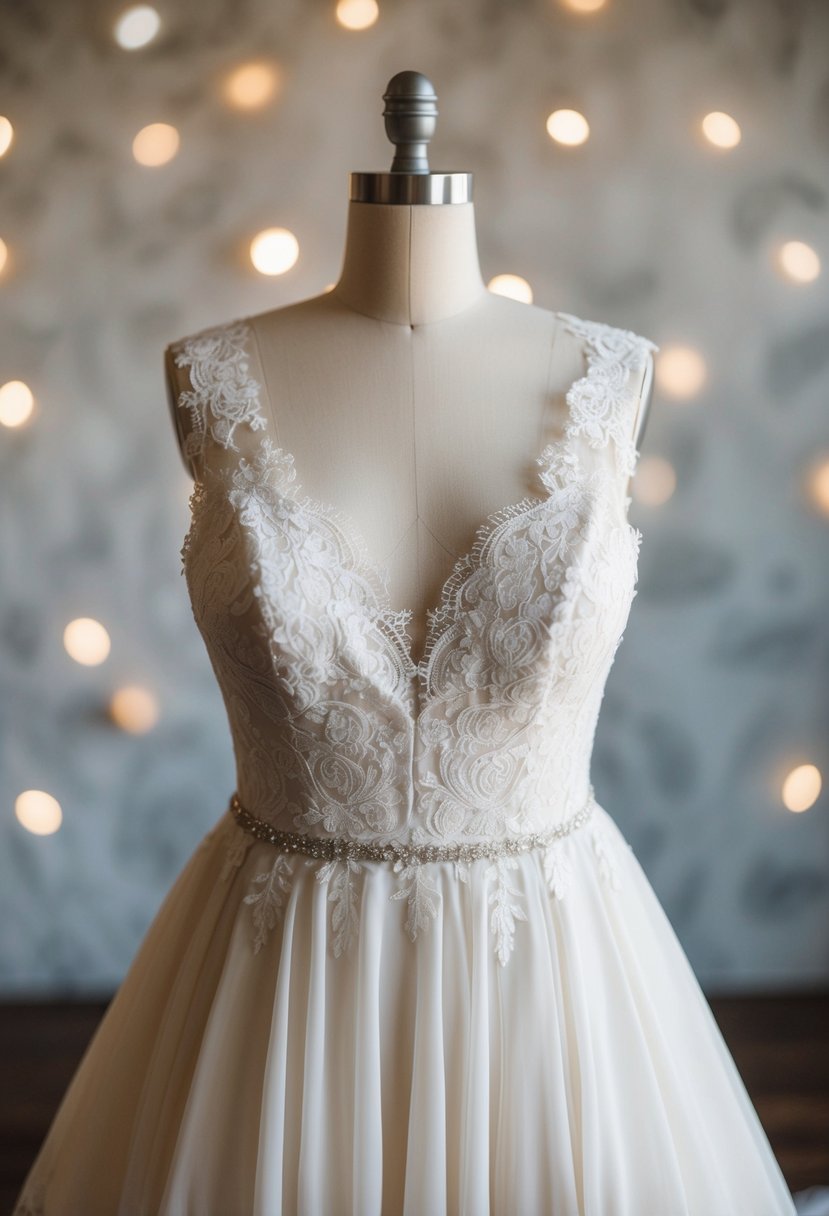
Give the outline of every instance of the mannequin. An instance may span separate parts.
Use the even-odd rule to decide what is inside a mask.
[[[555,313],[490,293],[481,278],[469,174],[424,174],[425,148],[412,143],[410,125],[390,174],[353,174],[342,272],[332,291],[246,319],[255,331],[269,401],[264,402],[272,442],[292,453],[303,493],[348,515],[373,564],[386,573],[392,608],[412,610],[408,630],[413,661],[419,662],[425,641],[428,609],[434,609],[457,560],[471,551],[476,531],[489,515],[534,493],[535,457],[561,434],[568,388],[586,370],[578,339],[567,334]],[[396,135],[415,112],[420,132],[434,92],[420,73],[404,72],[393,78],[387,92],[387,131]],[[369,191],[364,186],[391,180],[426,187],[445,178],[469,180],[469,189],[450,192],[464,201],[374,202],[396,191]],[[168,398],[181,446],[188,418],[174,403],[184,384],[167,348],[165,359]],[[636,429],[641,436],[650,399],[652,363],[644,371]]]

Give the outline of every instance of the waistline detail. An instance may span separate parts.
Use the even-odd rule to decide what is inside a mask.
[[[342,837],[318,837],[303,833],[283,830],[254,815],[243,806],[236,791],[231,795],[229,808],[239,826],[257,839],[274,844],[285,853],[301,853],[314,858],[363,860],[393,863],[396,871],[408,866],[446,861],[471,861],[488,858],[493,860],[503,856],[512,856],[550,845],[556,840],[573,832],[589,820],[595,804],[594,788],[590,784],[588,799],[579,811],[569,818],[553,825],[547,830],[492,841],[418,845],[393,842],[379,844]]]

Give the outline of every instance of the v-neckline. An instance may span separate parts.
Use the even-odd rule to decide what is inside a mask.
[[[411,607],[397,609],[392,606],[389,589],[390,573],[387,564],[372,557],[363,533],[351,515],[326,500],[306,494],[298,477],[291,480],[291,493],[287,494],[277,486],[269,484],[267,489],[291,501],[303,511],[333,527],[349,572],[363,578],[369,585],[374,598],[372,619],[392,641],[407,679],[419,682],[428,691],[433,658],[438,646],[446,639],[456,620],[454,600],[485,559],[488,548],[503,527],[533,509],[550,504],[552,487],[540,477],[545,493],[529,494],[519,500],[490,512],[474,529],[471,547],[456,558],[452,568],[440,587],[438,602],[425,610],[425,641],[420,659],[415,658],[408,626],[415,613]],[[547,469],[554,455],[570,446],[571,435],[566,430],[561,438],[545,445],[534,461],[543,470]],[[295,460],[290,450],[267,439],[268,459],[296,470]]]
[[[575,377],[564,392],[554,394],[565,398],[566,406],[561,434],[556,440],[544,442],[533,463],[541,470],[535,475],[543,488],[542,493],[525,495],[521,499],[490,511],[473,529],[469,547],[460,553],[440,587],[438,603],[425,609],[424,645],[420,659],[413,656],[413,641],[407,625],[416,617],[412,607],[393,608],[390,595],[391,573],[387,563],[373,557],[362,530],[352,515],[329,500],[306,493],[293,452],[266,434],[262,445],[267,447],[269,461],[290,468],[290,493],[286,494],[278,485],[269,487],[310,514],[323,519],[336,530],[350,572],[360,575],[369,583],[374,597],[373,620],[392,642],[406,679],[417,683],[428,693],[429,679],[435,653],[448,636],[456,620],[454,601],[484,560],[488,549],[503,527],[532,509],[549,504],[553,493],[552,478],[544,476],[557,453],[570,451],[573,439],[572,420],[573,392],[590,371],[589,346],[583,353],[585,370]],[[256,345],[261,376],[260,387],[268,402],[268,413],[273,420],[273,409],[259,354],[258,337],[252,316],[244,320],[250,328]],[[557,324],[553,344],[569,314],[552,311]],[[548,388],[545,394],[545,411],[548,406],[551,394]]]

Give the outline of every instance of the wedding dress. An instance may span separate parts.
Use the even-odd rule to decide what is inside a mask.
[[[686,1216],[790,1216],[796,1211],[772,1150],[690,965],[636,857],[590,783],[591,749],[606,681],[635,596],[641,533],[628,522],[627,484],[636,467],[634,384],[655,344],[629,331],[557,313],[584,353],[583,373],[566,394],[566,422],[536,458],[536,491],[484,520],[429,615],[425,653],[416,662],[407,630],[413,611],[391,608],[388,580],[348,516],[303,492],[293,456],[270,437],[255,317],[213,327],[174,345],[189,384],[177,403],[192,419],[186,449],[197,473],[181,560],[195,616],[226,705],[237,768],[237,789],[168,892],[76,1073],[25,1184],[15,1216]]]

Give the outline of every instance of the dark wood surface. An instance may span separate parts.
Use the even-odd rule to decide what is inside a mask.
[[[829,1185],[829,995],[825,994],[709,998],[712,1007],[792,1191],[819,1184]],[[0,1003],[0,1211],[9,1213],[23,1179],[78,1062],[106,1008],[107,1001],[95,1003]]]

